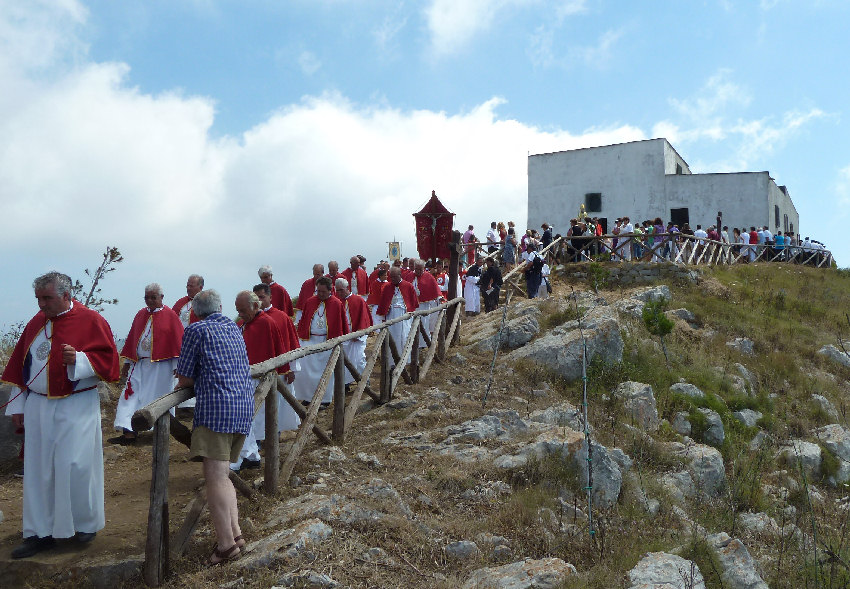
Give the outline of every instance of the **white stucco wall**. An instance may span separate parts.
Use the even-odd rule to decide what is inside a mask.
[[[529,156],[528,164],[528,227],[539,227],[542,222],[553,222],[558,232],[564,232],[569,226],[569,220],[577,215],[586,193],[602,193],[602,211],[588,212],[590,216],[607,217],[611,227],[615,218],[625,215],[637,220],[657,216],[665,207],[665,186],[664,179],[665,159],[674,160],[665,150],[666,139],[655,139],[632,143]]]
[[[710,174],[693,174],[687,164],[665,138],[623,144],[528,156],[528,227],[539,227],[542,222],[553,222],[557,231],[562,233],[569,227],[569,219],[576,216],[587,193],[602,193],[602,211],[587,213],[591,216],[607,218],[610,228],[617,217],[628,215],[634,222],[659,217],[668,222],[673,208],[688,208],[690,227],[700,224],[705,228],[715,223],[718,210],[723,212],[723,224],[732,227],[766,225],[775,232],[774,204],[780,206],[780,226],[786,213],[797,231],[799,227],[799,217],[789,196],[778,187],[767,172],[753,172]],[[682,166],[682,174],[676,174],[676,164]]]

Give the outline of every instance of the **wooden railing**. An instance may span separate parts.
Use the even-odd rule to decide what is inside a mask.
[[[417,310],[377,325],[314,345],[303,347],[251,366],[251,376],[259,379],[254,395],[255,415],[264,401],[278,391],[302,420],[293,443],[281,465],[276,401],[265,403],[265,465],[263,491],[271,496],[276,492],[281,480],[288,483],[300,454],[312,433],[324,444],[342,443],[352,426],[363,394],[367,394],[378,403],[390,402],[400,379],[411,385],[424,378],[434,361],[445,362],[447,348],[459,335],[464,299],[460,296],[431,309]],[[140,431],[154,428],[151,488],[143,577],[146,584],[155,587],[161,585],[168,573],[170,557],[182,555],[206,506],[201,490],[190,502],[185,520],[173,538],[169,538],[169,513],[168,488],[170,435],[188,447],[191,443],[191,431],[170,414],[170,409],[194,396],[193,388],[182,388],[167,394],[136,412],[132,419],[133,430]],[[305,410],[276,372],[277,368],[309,355],[327,351],[331,354],[310,403]],[[364,336],[376,335],[362,374],[344,355],[342,343]],[[332,374],[334,378],[332,429],[330,435],[316,424],[320,403],[328,387]],[[408,319],[413,319],[407,339],[400,349],[387,328]],[[255,492],[237,473],[231,472],[230,478],[239,492],[250,499]],[[347,369],[357,384],[350,399],[346,401],[344,374]],[[369,378],[378,363],[380,367],[380,390],[376,392],[369,386]],[[435,313],[439,314],[433,334],[426,329],[423,319]],[[420,337],[427,346],[420,349]]]

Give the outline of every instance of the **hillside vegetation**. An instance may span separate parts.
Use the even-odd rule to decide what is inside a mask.
[[[546,301],[511,300],[492,379],[490,369],[502,311],[466,319],[460,345],[418,385],[402,387],[396,399],[385,407],[364,406],[346,443],[339,447],[309,446],[298,463],[292,483],[277,496],[239,504],[249,545],[242,559],[214,569],[205,567],[213,536],[207,521],[197,530],[187,555],[175,561],[168,587],[520,587],[845,587],[850,586],[847,484],[850,480],[850,431],[847,427],[850,363],[840,344],[849,334],[850,273],[775,264],[702,269],[696,280],[621,288],[608,284],[595,293],[582,276],[608,271],[571,266],[554,271],[554,294]],[[664,339],[668,359],[641,317],[646,303],[660,298],[675,326]],[[581,346],[588,348],[587,381],[581,380]],[[586,381],[588,424],[583,421],[583,386]],[[587,486],[592,486],[593,505],[587,505]],[[585,428],[592,440],[588,457]],[[586,478],[589,457],[593,482]]]

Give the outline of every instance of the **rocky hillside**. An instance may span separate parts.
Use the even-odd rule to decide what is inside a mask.
[[[511,587],[685,588],[844,587],[850,584],[847,485],[850,481],[850,437],[846,417],[850,360],[840,343],[850,330],[844,311],[850,307],[850,275],[840,271],[769,265],[706,270],[642,286],[618,286],[608,267],[556,269],[554,296],[545,301],[511,300],[500,338],[501,311],[468,319],[448,364],[438,365],[416,386],[402,386],[395,401],[378,408],[366,403],[343,447],[313,446],[304,453],[289,487],[277,497],[240,502],[248,545],[242,559],[213,569],[204,566],[214,538],[206,521],[195,535],[188,554],[175,562],[168,587]],[[647,301],[665,299],[674,327],[663,343],[649,333],[640,315]],[[582,349],[587,346],[587,379],[582,381]],[[585,424],[582,402],[585,384],[588,419]],[[173,521],[180,517],[180,506],[173,506]],[[599,292],[587,286],[591,275]],[[494,350],[500,345],[491,377]]]

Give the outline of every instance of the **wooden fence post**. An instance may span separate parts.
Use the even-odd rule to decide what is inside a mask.
[[[419,361],[419,342],[420,338],[419,329],[416,325],[416,333],[414,337],[413,348],[412,346],[410,357],[410,362],[408,369],[411,379],[413,383],[418,383],[420,378]]]
[[[149,587],[160,587],[168,573],[169,563],[169,512],[168,505],[169,447],[169,430],[171,415],[166,412],[157,419],[154,429],[152,460],[152,477],[150,491],[150,499],[143,576],[145,582]]]
[[[381,356],[381,371],[380,394],[380,400],[381,404],[388,403],[391,399],[391,388],[392,372],[390,359],[391,355],[390,348],[390,336],[388,332],[382,343]]]
[[[446,340],[447,323],[450,316],[447,311],[441,314],[438,329],[437,357],[440,362],[445,362],[447,357]]]
[[[345,416],[345,386],[344,381],[345,373],[343,344],[339,344],[340,353],[334,371],[334,381],[333,402],[334,406],[332,428],[332,437],[336,442],[341,443],[344,441],[345,430],[344,426]]]
[[[279,418],[278,411],[278,399],[277,386],[272,386],[266,394],[265,405],[265,434],[264,449],[266,462],[265,467],[263,490],[268,495],[273,495],[278,488],[279,476],[279,433],[278,422]],[[275,374],[275,385],[279,377]]]

